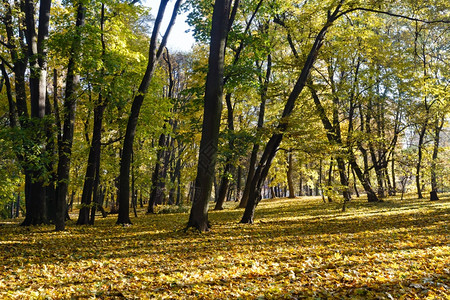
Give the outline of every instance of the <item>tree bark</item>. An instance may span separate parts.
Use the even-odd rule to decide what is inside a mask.
[[[203,121],[196,180],[195,180],[193,201],[189,219],[186,229],[193,227],[202,232],[207,231],[211,228],[208,219],[208,204],[211,192],[214,176],[216,160],[222,104],[224,76],[224,64],[226,41],[230,24],[229,16],[230,18],[231,0],[215,0],[212,22],[210,49],[208,65],[209,66],[206,83],[206,87],[204,101],[204,108]]]

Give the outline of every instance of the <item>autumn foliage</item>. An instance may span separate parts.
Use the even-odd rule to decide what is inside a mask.
[[[194,230],[183,232],[188,218],[187,213],[163,213],[141,216],[133,220],[133,226],[116,226],[114,216],[99,220],[96,226],[75,226],[73,221],[69,221],[66,232],[55,232],[51,226],[19,228],[17,221],[0,225],[0,299],[59,299],[63,298],[84,299],[142,299],[153,298],[188,299],[247,298],[254,299],[450,299],[450,240],[449,235],[450,197],[444,195],[440,201],[432,202],[414,199],[390,199],[382,203],[368,203],[362,200],[352,201],[343,213],[337,203],[324,204],[316,197],[289,199],[263,200],[257,210],[258,220],[255,225],[237,224],[242,211],[234,209],[235,203],[226,203],[227,210],[210,212],[210,220],[214,230],[201,234]]]

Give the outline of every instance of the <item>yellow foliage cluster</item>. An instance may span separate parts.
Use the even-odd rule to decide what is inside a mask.
[[[134,219],[134,225],[127,227],[114,226],[115,216],[99,220],[96,226],[76,226],[70,221],[66,232],[53,232],[51,227],[22,228],[10,223],[0,226],[0,299],[7,299],[216,299],[450,299],[450,240],[449,235],[450,203],[448,195],[444,200],[433,202],[411,199],[401,201],[393,199],[383,203],[369,204],[362,200],[351,202],[346,212],[341,212],[338,204],[324,204],[317,198],[263,200],[257,210],[257,223],[253,225],[236,223],[242,213],[230,203],[225,211],[211,212],[212,231],[204,234],[183,230],[188,218],[187,213],[147,215]]]

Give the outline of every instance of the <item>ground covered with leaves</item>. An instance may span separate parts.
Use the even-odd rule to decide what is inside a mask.
[[[58,299],[62,298],[83,299],[146,299],[151,298],[190,299],[331,299],[450,299],[450,196],[436,202],[413,199],[398,200],[390,199],[383,203],[370,204],[362,200],[352,201],[344,213],[338,203],[322,203],[320,198],[279,199],[262,201],[257,209],[255,225],[237,224],[243,211],[234,209],[235,203],[228,203],[226,210],[209,213],[213,231],[203,234],[193,231],[183,232],[188,217],[188,213],[169,213],[143,216],[133,219],[134,225],[127,227],[115,226],[116,215],[98,220],[95,226],[77,226],[70,220],[67,232],[57,233],[50,226],[25,228],[17,226],[18,222],[4,222],[0,228],[0,299]]]

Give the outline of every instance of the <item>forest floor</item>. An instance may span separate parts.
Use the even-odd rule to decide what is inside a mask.
[[[224,211],[211,211],[209,217],[213,227],[211,232],[201,234],[193,230],[183,232],[188,217],[187,213],[162,213],[146,216],[142,208],[139,218],[132,218],[134,225],[127,227],[115,226],[116,215],[96,219],[96,226],[76,226],[73,220],[68,222],[67,231],[58,233],[53,231],[53,226],[45,226],[24,228],[18,226],[20,219],[1,223],[0,230],[0,299],[180,299],[450,299],[450,195],[441,196],[441,200],[434,202],[409,198],[403,200],[389,199],[382,203],[368,203],[359,198],[349,203],[346,212],[341,212],[341,205],[337,203],[324,203],[317,197],[290,199],[263,200],[257,208],[254,225],[238,224],[243,211],[235,208],[236,203],[227,203]]]

